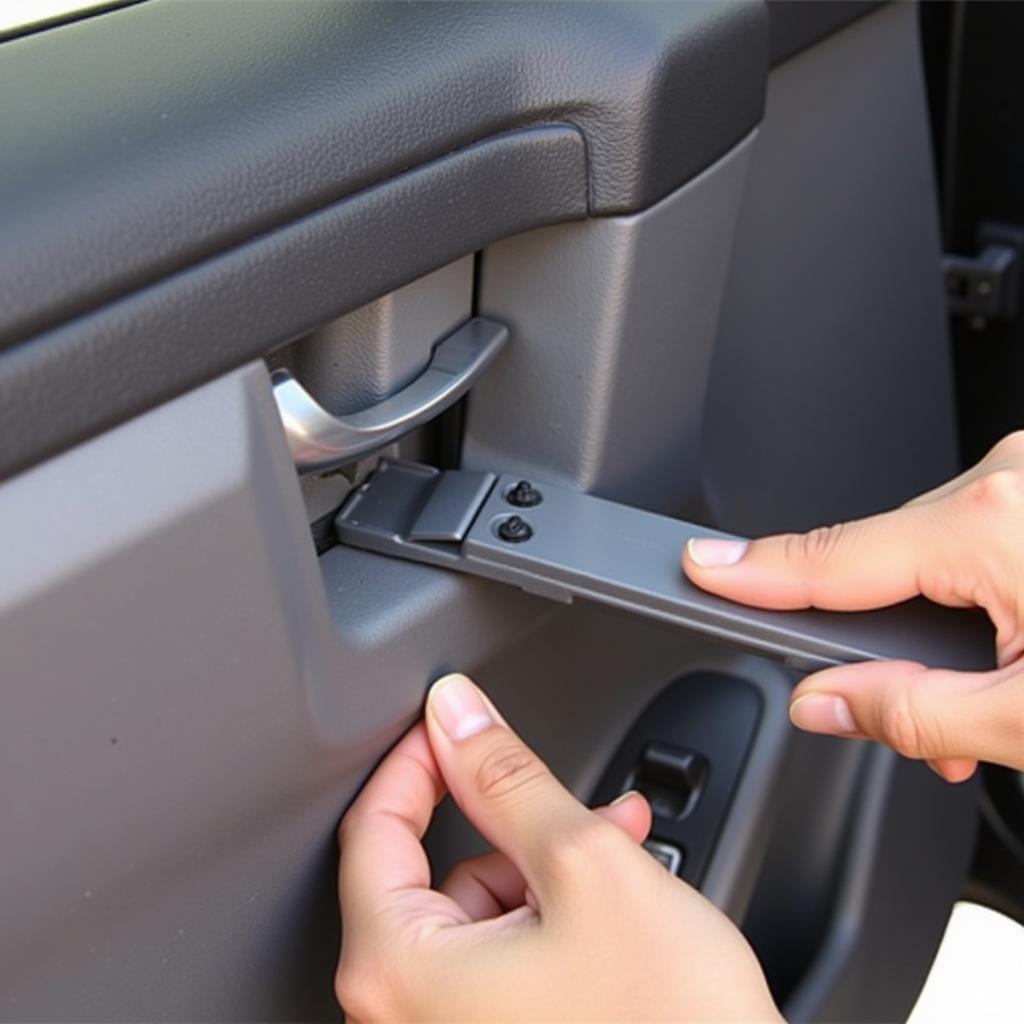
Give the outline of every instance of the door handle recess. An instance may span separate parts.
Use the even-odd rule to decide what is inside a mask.
[[[508,339],[508,328],[501,323],[481,317],[474,317],[437,345],[424,372],[403,389],[374,406],[354,413],[337,416],[327,410],[285,369],[276,369],[271,375],[274,396],[284,427],[288,445],[299,474],[324,472],[386,445],[438,415],[464,395],[494,359]]]
[[[351,494],[336,519],[337,536],[343,544],[487,577],[554,600],[588,599],[647,616],[782,660],[804,672],[851,661],[909,659],[939,668],[982,669],[994,667],[994,631],[980,612],[944,608],[919,599],[876,611],[843,613],[808,610],[781,612],[746,607],[700,590],[685,579],[679,559],[689,537],[728,535],[551,484],[524,484],[517,477],[470,471],[445,471],[412,463],[383,460],[372,476]]]

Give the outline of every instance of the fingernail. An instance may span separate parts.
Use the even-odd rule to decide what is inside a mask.
[[[716,568],[734,565],[742,558],[748,547],[748,542],[740,540],[732,540],[713,538],[691,538],[687,543],[687,547],[691,560],[698,566],[704,568]]]
[[[494,724],[494,719],[480,691],[465,675],[452,674],[442,678],[433,684],[428,695],[428,705],[446,735],[455,742],[463,740]]]
[[[615,806],[626,801],[636,795],[639,795],[639,791],[635,789],[631,789],[621,794],[608,805],[611,806]]]
[[[858,730],[847,701],[840,696],[820,693],[812,693],[799,698],[790,706],[790,718],[794,725],[806,731],[832,735],[856,733]]]

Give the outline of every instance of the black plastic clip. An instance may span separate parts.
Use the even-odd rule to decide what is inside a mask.
[[[1013,320],[1019,310],[1020,266],[1024,253],[1024,228],[987,221],[978,230],[978,256],[947,255],[942,258],[948,312],[953,316],[966,317],[972,330],[984,330],[992,320]]]

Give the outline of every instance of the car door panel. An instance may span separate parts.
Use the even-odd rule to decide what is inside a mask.
[[[432,464],[535,475],[622,502],[747,533],[803,526],[896,502],[953,469],[955,425],[913,7],[838,3],[829,9],[733,4],[207,4],[149,1],[0,44],[0,89],[23,98],[0,112],[8,145],[0,162],[0,517],[10,544],[0,576],[0,633],[6,701],[0,724],[3,925],[0,929],[0,1015],[13,1019],[333,1019],[335,827],[341,811],[382,754],[418,714],[427,683],[449,669],[471,671],[578,796],[590,800],[618,745],[650,701],[676,681],[711,670],[745,681],[761,701],[756,734],[700,885],[749,932],[792,1019],[883,1019],[903,1012],[919,986],[967,866],[975,819],[973,796],[879,750],[793,734],[785,710],[796,671],[667,626],[582,602],[566,606],[508,586],[338,545],[332,515],[376,456],[300,482],[291,463],[267,368],[286,366],[334,413],[354,412],[395,392],[422,370],[436,342],[472,315],[508,324],[509,344],[462,406],[388,450]],[[447,803],[427,838],[436,873],[482,841]],[[885,975],[896,948],[906,959],[899,979]],[[867,131],[870,153],[850,140]]]
[[[750,534],[806,528],[892,507],[954,475],[958,465],[952,370],[940,279],[933,272],[941,254],[920,50],[914,7],[895,4],[883,7],[774,69],[769,77],[766,111],[745,190],[708,393],[701,452],[709,514],[736,532]]]
[[[394,739],[417,711],[427,677],[509,643],[548,612],[545,602],[505,588],[413,565],[368,565],[363,553],[336,548],[318,562],[264,368],[257,364],[223,378],[18,477],[2,490],[3,521],[14,525],[3,580],[2,647],[8,688],[2,725],[5,792],[3,993],[7,1013],[51,1018],[73,999],[77,1019],[162,1015],[207,1019],[271,1019],[331,1014],[331,961],[336,943],[328,865],[338,813],[384,745]],[[267,958],[287,948],[290,968],[273,967]]]
[[[234,0],[213,6],[154,0],[6,44],[0,91],[25,100],[5,107],[3,200],[7,260],[0,277],[0,343],[11,346],[35,334],[33,346],[12,359],[3,408],[9,472],[243,362],[436,267],[502,237],[543,223],[642,208],[694,175],[752,129],[761,112],[768,26],[760,4],[707,4],[619,6],[533,5],[529,19],[505,4],[411,6],[314,2],[297,5]],[[27,427],[44,379],[63,417]],[[91,374],[88,404],[62,372],[71,362]],[[105,387],[105,364],[124,365],[124,387]],[[143,308],[113,309],[110,302],[129,293]],[[112,67],[133,89],[103,86]],[[181,316],[187,315],[194,346],[182,349]],[[92,309],[97,312],[50,334],[45,330]],[[301,290],[286,286],[298,274]]]
[[[512,327],[516,343],[500,356],[497,371],[481,380],[468,407],[463,462],[468,469],[502,467],[657,511],[691,518],[699,512],[698,446],[705,396],[737,216],[756,136],[751,136],[682,188],[638,215],[599,218],[524,234],[490,247],[482,254],[480,311]]]

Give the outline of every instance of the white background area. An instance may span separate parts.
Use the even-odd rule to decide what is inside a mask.
[[[934,964],[908,1024],[990,1024],[994,1022],[1024,1024],[1024,927],[994,911],[971,903],[958,903],[954,908]]]

